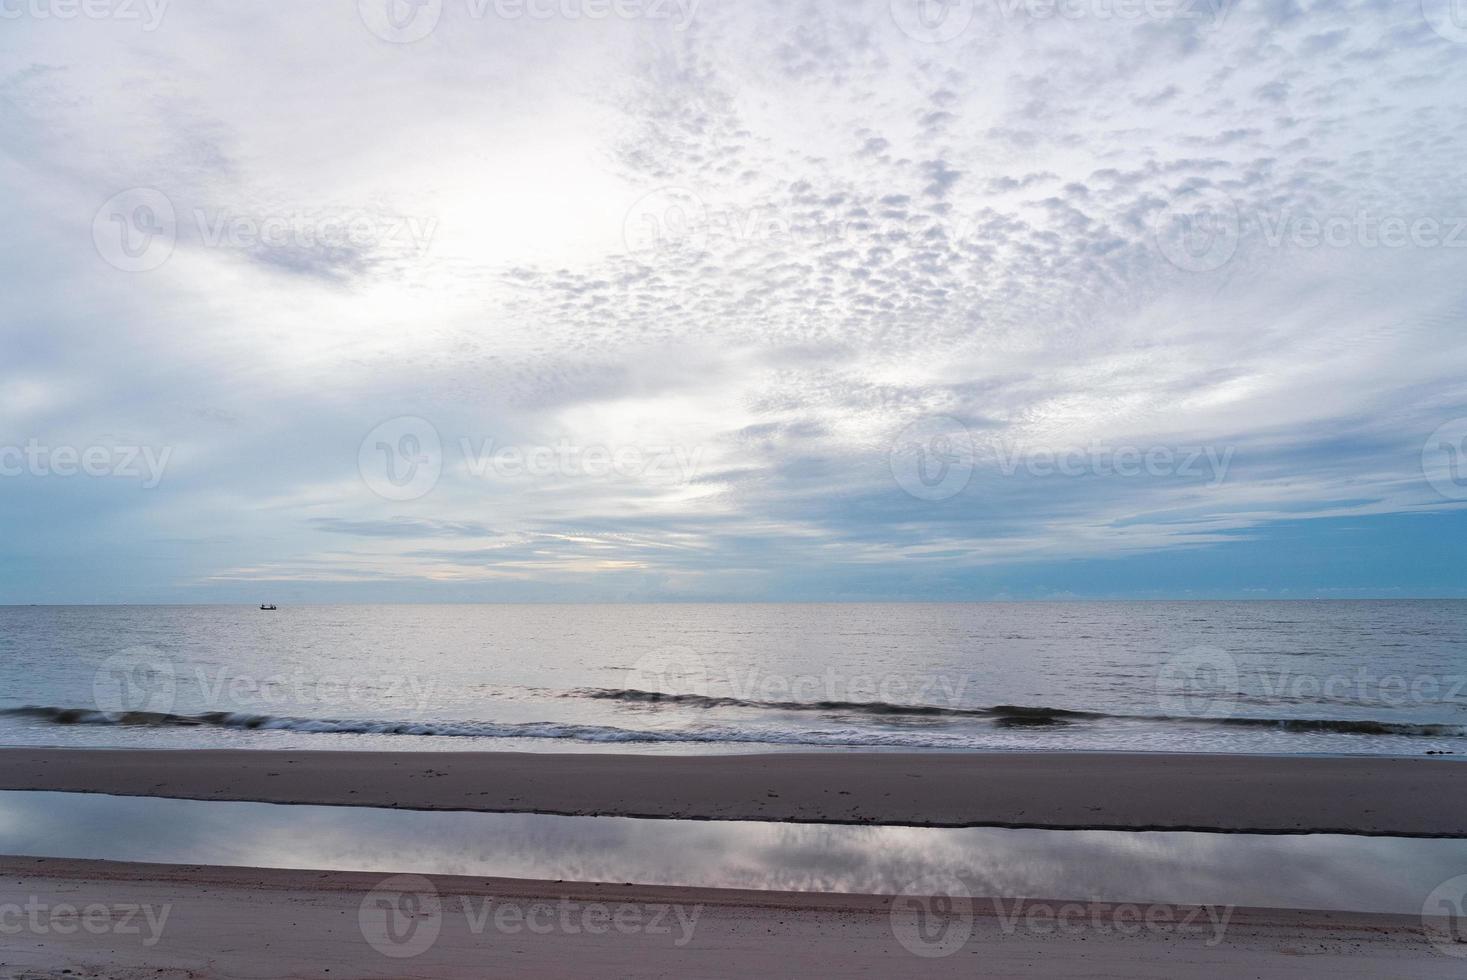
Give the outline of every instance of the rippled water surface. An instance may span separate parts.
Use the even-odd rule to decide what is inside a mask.
[[[791,749],[1094,749],[1314,753],[1467,753],[1467,601],[759,605],[447,606],[183,607],[0,607],[0,741],[14,744],[663,751],[702,752]]]
[[[871,827],[448,812],[161,799],[56,793],[0,792],[0,854],[251,867],[373,871],[892,895],[955,879],[973,895],[1074,900],[1232,905],[1417,913],[1437,884],[1467,868],[1467,841],[1347,837],[1334,835],[1278,836],[1184,833]]]

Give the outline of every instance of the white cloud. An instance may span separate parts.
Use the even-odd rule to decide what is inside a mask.
[[[1286,518],[1391,513],[1450,505],[1420,479],[1420,441],[1447,418],[1467,414],[1462,327],[1467,214],[1459,179],[1467,47],[1437,35],[1414,8],[1340,3],[1238,5],[1223,21],[1036,16],[979,5],[969,29],[938,45],[909,38],[883,4],[700,4],[685,31],[659,20],[506,20],[445,0],[443,20],[420,42],[388,44],[345,7],[169,8],[155,31],[116,21],[14,20],[0,43],[0,162],[5,348],[0,405],[20,437],[95,439],[120,430],[177,450],[158,495],[110,496],[99,520],[119,543],[140,532],[172,543],[159,591],[236,578],[308,580],[517,578],[555,591],[565,575],[649,575],[636,588],[743,591],[758,568],[962,566],[1197,547]],[[962,419],[980,447],[1211,447],[1237,454],[1228,479],[1212,489],[1183,478],[1005,478],[982,453],[973,487],[941,506],[905,495],[886,460],[894,434],[928,414]],[[461,444],[677,448],[699,460],[691,480],[568,472],[485,479],[463,464]],[[360,438],[399,414],[431,418],[450,457],[433,492],[404,506],[376,498],[356,471]],[[134,186],[163,192],[177,214],[175,249],[158,270],[130,274],[109,266],[92,242],[98,207]],[[1203,197],[1237,209],[1226,261],[1200,272],[1157,246],[1152,223],[1169,203]],[[1378,241],[1385,221],[1435,222],[1441,240],[1389,248]],[[90,491],[11,483],[6,495],[57,494],[61,507],[96,510]],[[435,526],[466,528],[455,548],[432,547]],[[1339,241],[1310,245],[1311,223],[1331,226]],[[401,534],[353,533],[402,517]],[[205,550],[199,528],[230,543]]]

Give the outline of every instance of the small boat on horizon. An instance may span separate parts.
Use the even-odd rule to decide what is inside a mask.
[[[277,611],[278,607],[274,604],[261,604],[259,608],[263,611]]]

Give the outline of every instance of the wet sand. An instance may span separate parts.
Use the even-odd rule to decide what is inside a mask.
[[[738,756],[222,750],[123,750],[64,748],[4,748],[0,750],[0,789],[72,791],[201,799],[638,817],[910,825],[1290,833],[1318,832],[1402,836],[1467,837],[1467,769],[1458,762],[1436,759],[1072,753],[979,754],[783,753]]]
[[[797,894],[535,881],[149,865],[0,857],[0,909],[34,909],[9,918],[24,925],[0,944],[0,976],[133,978],[346,977],[627,976],[778,977],[924,976],[1196,978],[1226,976],[1272,978],[1460,977],[1464,961],[1437,950],[1416,917],[1294,911],[1042,902],[959,901],[945,906],[889,897]]]

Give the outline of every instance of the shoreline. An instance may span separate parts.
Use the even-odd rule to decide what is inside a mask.
[[[1467,837],[1467,775],[1445,759],[1400,757],[1187,755],[1163,753],[774,753],[729,755],[206,749],[9,748],[0,748],[0,788],[213,800],[694,820],[727,820],[874,825],[1290,834],[1320,833],[1407,837]]]
[[[478,977],[486,974],[576,977],[616,975],[783,976],[952,976],[1127,977],[1190,980],[1222,975],[1299,980],[1323,974],[1344,977],[1458,977],[1462,961],[1439,952],[1418,916],[1034,899],[959,898],[946,905],[902,897],[746,891],[534,880],[139,864],[0,856],[0,904],[39,909],[25,943],[7,943],[0,966],[33,975],[92,977]],[[116,928],[76,929],[78,910]]]

